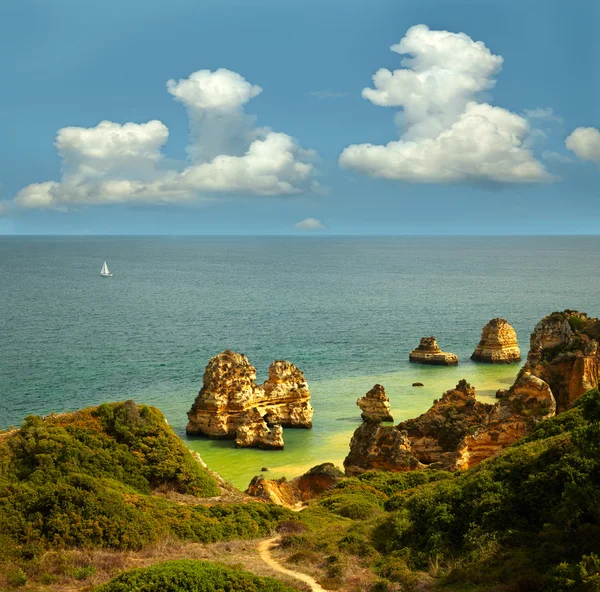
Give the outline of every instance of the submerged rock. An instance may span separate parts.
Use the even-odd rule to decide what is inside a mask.
[[[488,322],[483,328],[480,342],[471,356],[472,360],[480,362],[493,363],[509,363],[521,361],[521,356],[516,333],[514,329],[505,319],[499,318],[495,318]]]
[[[274,448],[279,439],[281,427],[292,427],[311,428],[313,411],[310,402],[310,392],[304,375],[295,365],[285,361],[275,361],[270,365],[268,381],[261,385],[256,385],[256,371],[246,356],[228,349],[210,359],[203,377],[203,385],[188,414],[187,433],[217,437],[238,439],[241,447],[251,440],[251,434],[260,432],[263,436],[257,436],[256,445],[272,442]],[[267,438],[261,422],[275,426],[272,435]],[[259,415],[246,415],[254,409]]]
[[[424,385],[423,383],[419,382],[416,382],[412,383],[412,386],[415,387],[423,387]]]
[[[357,404],[362,411],[361,417],[364,419],[370,419],[378,421],[393,421],[393,417],[390,408],[389,399],[386,395],[385,389],[381,384],[376,384],[365,396],[358,399]]]
[[[285,479],[269,480],[260,475],[254,477],[245,493],[276,504],[295,509],[303,506],[308,501],[316,497],[325,491],[334,487],[344,477],[344,473],[331,463],[324,463],[310,469],[307,473],[290,481]]]
[[[415,363],[438,365],[454,365],[458,364],[458,358],[455,354],[441,351],[434,336],[421,338],[419,346],[409,354],[409,361]]]

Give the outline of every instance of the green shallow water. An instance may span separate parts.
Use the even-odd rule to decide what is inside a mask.
[[[257,369],[259,382],[265,380],[269,364],[276,359],[288,359],[304,371],[311,388],[315,412],[313,430],[286,430],[284,451],[234,450],[232,442],[185,439],[211,467],[242,488],[265,465],[270,475],[292,477],[322,461],[342,462],[351,436],[361,417],[355,402],[378,381],[386,387],[397,422],[419,414],[463,377],[476,386],[480,397],[488,397],[512,381],[519,367],[477,365],[468,361],[484,326],[492,317],[503,316],[515,327],[524,355],[531,330],[545,314],[571,307],[600,317],[600,237],[386,237],[382,238],[112,237],[0,237],[0,429],[19,424],[26,415],[67,411],[104,402],[131,399],[160,408],[179,435],[185,438],[186,415],[201,385],[204,368],[211,357],[227,348],[245,353]],[[422,336],[435,334],[442,349],[459,355],[459,367],[431,367],[408,364],[408,355]],[[105,259],[115,277],[103,280],[98,272]],[[425,383],[425,388],[410,387],[415,380]]]

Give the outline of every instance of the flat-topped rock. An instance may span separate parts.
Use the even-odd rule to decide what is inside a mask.
[[[494,318],[483,327],[480,341],[470,358],[475,361],[489,363],[509,363],[518,362],[522,359],[515,330],[505,319],[499,318]]]
[[[409,361],[415,363],[438,365],[454,365],[458,364],[458,358],[455,354],[447,352],[443,352],[439,347],[434,336],[421,338],[419,346],[409,354]]]
[[[310,392],[304,375],[294,364],[281,360],[273,362],[270,367],[268,380],[260,386],[256,384],[256,370],[245,355],[230,350],[226,350],[210,359],[203,377],[203,385],[188,414],[187,433],[205,435],[210,437],[235,439],[238,446],[259,446],[265,448],[281,448],[278,444],[281,435],[279,431],[282,427],[311,428],[313,410],[310,404]],[[258,414],[248,415],[254,409]],[[268,437],[264,429],[273,434]],[[271,431],[267,425],[274,425]]]
[[[385,389],[381,384],[376,384],[365,396],[358,399],[357,404],[362,410],[361,418],[366,419],[371,419],[377,421],[393,421],[393,417],[390,408],[389,399],[386,395]]]

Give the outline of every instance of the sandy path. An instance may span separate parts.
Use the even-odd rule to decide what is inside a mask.
[[[313,592],[328,592],[311,577],[303,573],[285,568],[272,557],[270,550],[278,544],[279,537],[275,537],[264,541],[261,541],[258,546],[258,552],[261,559],[274,570],[301,581],[307,584]]]

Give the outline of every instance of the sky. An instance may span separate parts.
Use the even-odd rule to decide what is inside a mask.
[[[600,230],[600,3],[595,0],[303,0],[106,0],[99,4],[70,0],[6,0],[0,7],[0,70],[2,74],[0,125],[0,234],[401,235],[468,234],[598,234]]]

